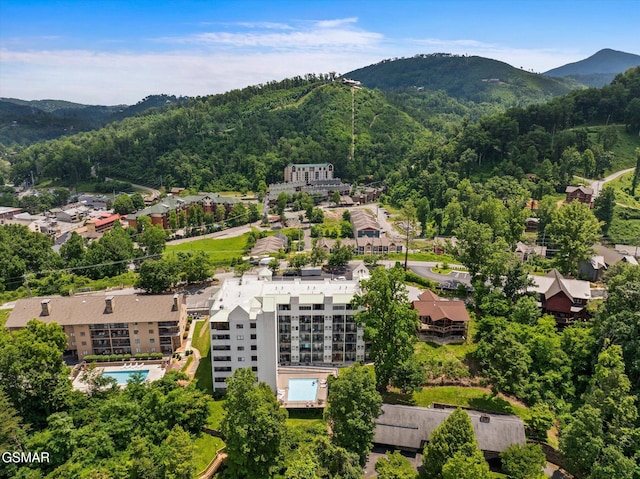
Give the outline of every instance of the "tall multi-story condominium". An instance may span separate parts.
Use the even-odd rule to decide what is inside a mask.
[[[33,298],[18,300],[4,327],[10,330],[18,330],[25,327],[32,318],[48,323],[55,322],[61,325],[67,336],[67,347],[65,354],[66,358],[81,360],[88,355],[149,353],[158,352],[169,355],[181,346],[187,318],[186,303],[184,296],[174,295],[119,295],[115,296],[88,296]]]
[[[267,383],[275,390],[277,383],[278,366],[306,366],[333,367],[369,360],[369,352],[364,340],[362,327],[356,321],[355,316],[358,311],[352,304],[353,297],[359,292],[359,281],[304,280],[300,279],[277,281],[268,281],[248,274],[240,278],[227,279],[212,300],[210,320],[211,350],[214,390],[226,389],[225,381],[236,369],[251,367],[257,374],[259,380]]]
[[[330,180],[334,178],[334,166],[330,163],[304,164],[293,164],[291,163],[286,166],[284,170],[284,183],[301,182],[308,184],[315,181]]]

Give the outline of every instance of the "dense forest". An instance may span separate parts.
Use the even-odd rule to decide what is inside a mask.
[[[183,102],[186,98],[170,95],[150,95],[134,105],[121,105],[109,106],[85,105],[57,100],[41,100],[27,101],[16,99],[0,98],[0,143],[7,145],[27,145],[37,142],[74,134],[80,132],[98,129],[114,121],[141,114],[152,109],[162,109],[170,104]]]

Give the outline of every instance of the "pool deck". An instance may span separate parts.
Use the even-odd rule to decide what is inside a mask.
[[[324,408],[327,403],[328,392],[327,381],[327,377],[332,376],[337,377],[339,371],[335,368],[291,367],[278,368],[277,381],[278,387],[277,396],[281,407],[288,408]],[[315,400],[309,401],[288,401],[289,379],[313,379],[318,381],[319,383]]]
[[[98,366],[94,369],[106,372],[133,372],[137,370],[148,370],[148,374],[146,378],[145,382],[151,382],[160,379],[164,376],[166,369],[157,364],[143,364],[145,363],[140,361],[133,363],[138,365],[130,369],[122,366],[106,366],[104,367]],[[73,389],[85,392],[88,392],[88,385],[82,380],[83,372],[81,372],[75,379],[73,382]],[[127,385],[121,385],[121,387],[125,387]]]

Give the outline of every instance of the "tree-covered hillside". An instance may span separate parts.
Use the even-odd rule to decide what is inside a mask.
[[[367,87],[390,91],[402,90],[410,87],[420,90],[442,90],[452,97],[477,102],[496,102],[509,106],[525,105],[545,101],[555,96],[566,94],[572,89],[567,83],[518,69],[500,61],[474,56],[457,56],[449,54],[431,54],[391,60],[385,60],[379,63],[349,72],[345,76],[360,81]]]
[[[184,101],[186,99],[167,95],[151,95],[131,106],[123,105],[105,106],[80,104],[59,100],[38,100],[28,101],[10,98],[0,98],[0,143],[7,145],[17,144],[24,145],[85,131],[101,128],[111,122],[140,114],[151,109],[163,108],[167,105]]]
[[[89,178],[91,167],[95,166],[99,176],[110,176],[153,185],[196,187],[204,190],[258,188],[260,183],[281,181],[283,167],[290,162],[333,162],[338,175],[350,179],[368,177],[382,179],[391,171],[424,129],[406,113],[388,103],[380,93],[364,89],[353,89],[325,78],[295,79],[233,91],[222,95],[194,98],[182,105],[114,123],[102,129],[31,146],[20,153],[13,162],[13,180],[20,182],[33,171],[39,180],[45,177],[68,182]],[[355,138],[355,153],[352,158],[352,127]]]

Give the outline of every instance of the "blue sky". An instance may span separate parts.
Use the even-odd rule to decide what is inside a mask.
[[[487,0],[421,0],[266,1],[114,0],[108,1],[76,0],[0,0],[0,96],[27,99],[61,99],[92,104],[134,103],[150,94],[205,95],[311,72],[345,72],[389,58],[410,56],[420,53],[443,52],[484,56],[538,72],[588,57],[604,47],[640,54],[640,0],[563,1]]]

